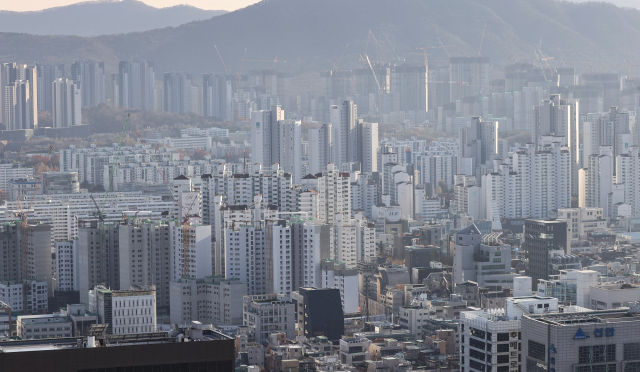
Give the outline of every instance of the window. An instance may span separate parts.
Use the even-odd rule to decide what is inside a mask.
[[[477,339],[470,338],[469,341],[469,345],[476,348],[483,350],[485,349],[485,343],[481,341],[475,340]]]
[[[636,343],[630,343],[624,344],[624,360],[640,360],[640,342]]]
[[[542,344],[531,340],[529,340],[528,343],[528,356],[539,360],[545,361],[546,359],[546,352],[545,345]]]
[[[469,329],[471,335],[478,338],[485,339],[485,337],[486,333],[484,331],[480,330],[470,327]]]
[[[476,350],[472,349],[469,349],[469,356],[476,359],[483,361],[485,361],[485,354]]]
[[[497,347],[497,352],[500,353],[505,352],[509,352],[509,344],[498,344]]]
[[[498,333],[497,336],[497,340],[498,342],[502,342],[509,341],[509,333]]]
[[[579,348],[579,364],[590,363],[596,363],[614,361],[616,360],[616,344],[610,345],[604,345],[584,346]]]
[[[509,355],[498,355],[497,358],[497,362],[498,364],[509,363]]]
[[[470,360],[469,363],[470,367],[479,371],[485,371],[485,365],[476,361],[472,360]]]

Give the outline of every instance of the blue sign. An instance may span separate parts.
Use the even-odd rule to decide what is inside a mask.
[[[551,344],[550,349],[549,348],[550,353],[557,353],[556,349],[554,345],[555,344]]]
[[[574,340],[585,339],[589,337],[589,336],[586,335],[581,328],[579,328],[574,337]]]

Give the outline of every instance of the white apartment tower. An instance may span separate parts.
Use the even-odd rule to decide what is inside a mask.
[[[52,92],[51,96],[52,102],[52,106],[53,128],[67,128],[81,124],[81,109],[82,105],[81,101],[82,97],[81,91],[79,83],[65,78],[61,78],[55,80],[52,84]]]
[[[351,202],[350,177],[349,173],[343,173],[339,172],[337,167],[333,163],[329,163],[327,168],[318,179],[318,196],[319,218],[327,223],[331,223],[335,221],[336,214],[341,213],[346,216],[350,216],[351,206]]]
[[[564,137],[565,141],[564,145],[568,147],[571,155],[571,194],[577,196],[578,194],[578,150],[580,146],[579,133],[579,103],[577,99],[562,99],[559,94],[552,94],[548,100],[543,100],[540,106],[534,106],[534,122],[533,141],[536,145],[540,145],[542,136],[549,136]]]

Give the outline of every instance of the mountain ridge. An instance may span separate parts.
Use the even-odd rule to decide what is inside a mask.
[[[64,6],[53,7],[41,10],[21,12],[1,10],[0,15],[0,32],[8,32],[27,33],[39,35],[52,35],[83,36],[87,37],[103,35],[144,31],[167,27],[174,27],[194,21],[208,19],[228,12],[221,10],[205,10],[184,4],[163,8],[156,8],[138,0],[101,0],[99,1],[87,1]]]
[[[229,73],[259,69],[274,68],[294,72],[327,69],[363,66],[361,56],[367,53],[373,61],[400,62],[420,62],[424,60],[422,48],[426,46],[430,65],[445,64],[450,56],[489,56],[496,70],[510,63],[539,61],[537,47],[542,41],[541,50],[546,56],[555,57],[548,63],[559,65],[575,65],[578,70],[589,71],[588,61],[597,70],[623,72],[622,63],[640,64],[640,50],[632,47],[640,37],[640,11],[602,3],[587,3],[579,4],[548,0],[373,0],[266,0],[242,9],[205,20],[191,22],[180,26],[141,32],[85,38],[74,36],[42,36],[0,33],[0,59],[28,61],[42,60],[64,64],[80,57],[106,61],[108,70],[113,71],[118,60],[143,58],[155,61],[157,72],[182,71],[198,74],[205,72],[224,72],[224,67],[214,46],[218,47]],[[273,61],[277,55],[279,63],[257,62],[252,60]],[[370,30],[375,37],[375,41],[367,36]]]

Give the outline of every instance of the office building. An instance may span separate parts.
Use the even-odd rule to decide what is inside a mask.
[[[529,219],[525,221],[524,233],[525,238],[522,249],[529,253],[529,259],[528,266],[526,270],[528,276],[532,277],[534,287],[539,279],[548,280],[549,276],[553,274],[550,263],[551,258],[555,255],[571,254],[570,247],[571,236],[568,232],[567,222],[560,220],[541,220]]]
[[[52,106],[53,128],[67,128],[82,124],[81,111],[82,103],[81,105],[82,96],[80,83],[67,79],[61,78],[55,80],[52,84]]]
[[[571,370],[580,371],[602,370],[607,371],[632,371],[640,366],[640,347],[636,335],[640,328],[640,321],[636,305],[629,309],[584,312],[573,314],[544,314],[540,316],[523,316],[522,321],[522,335],[521,346],[522,364],[529,370],[543,369],[561,371]]]
[[[340,340],[344,334],[344,314],[342,308],[340,292],[338,288],[324,288],[320,289],[312,287],[301,287],[298,292],[292,293],[292,300],[295,305],[295,310],[296,330],[306,337],[326,336],[330,340]]]
[[[514,371],[523,370],[525,362],[524,353],[519,352],[524,349],[524,335],[528,330],[524,324],[524,317],[531,316],[541,316],[548,313],[557,313],[559,309],[557,299],[548,297],[528,296],[524,297],[515,297],[506,299],[506,308],[469,311],[460,313],[460,330],[461,336],[460,355],[461,369],[472,371]],[[525,370],[536,370],[529,367]]]
[[[243,300],[243,325],[248,326],[254,329],[256,343],[261,344],[265,343],[269,340],[270,334],[277,333],[282,333],[286,334],[287,339],[294,339],[296,332],[296,305],[289,296],[278,294],[245,296]]]
[[[169,332],[149,332],[126,335],[107,335],[100,333],[94,336],[61,338],[38,340],[4,341],[0,343],[0,348],[5,351],[3,355],[3,368],[12,371],[24,370],[43,371],[49,369],[59,371],[81,371],[107,368],[117,370],[140,368],[152,370],[179,369],[184,366],[197,366],[199,371],[228,371],[234,368],[234,339],[218,332],[203,328],[202,324],[195,322],[188,327]],[[91,358],[86,357],[88,352],[93,353]]]
[[[489,283],[499,283],[504,287],[513,287],[513,274],[511,274],[511,246],[503,243],[500,239],[500,233],[495,233],[483,235],[474,223],[454,234],[454,238],[453,279],[455,284],[459,284],[469,280],[477,283],[481,286],[489,285]]]
[[[237,279],[226,279],[219,277],[208,277],[200,279],[183,278],[170,282],[171,303],[170,310],[170,319],[172,324],[187,324],[192,320],[197,320],[205,324],[214,324],[220,326],[242,325],[243,321],[242,316],[243,299],[246,294],[246,286]]]
[[[138,61],[120,61],[119,63],[116,87],[117,98],[115,101],[116,106],[125,109],[135,109],[152,111],[155,110],[155,80],[154,63],[151,61],[142,60]]]
[[[89,60],[76,60],[71,66],[71,79],[75,82],[79,82],[82,95],[81,99],[82,107],[94,107],[106,101],[105,92],[104,62],[97,62]]]
[[[191,113],[193,108],[192,101],[193,96],[192,87],[192,78],[190,74],[179,72],[164,72],[164,86],[163,84],[164,93],[163,95],[164,101],[163,105],[164,111],[183,115]]]
[[[106,333],[116,335],[156,332],[156,301],[155,290],[154,286],[144,287],[135,286],[128,290],[112,290],[103,286],[96,286],[89,294],[89,310],[98,315],[98,323],[107,325]]]

